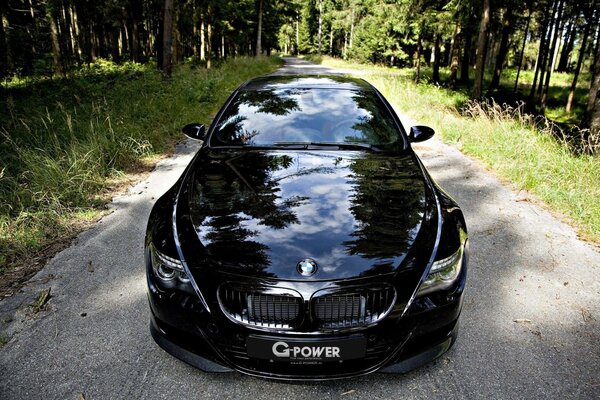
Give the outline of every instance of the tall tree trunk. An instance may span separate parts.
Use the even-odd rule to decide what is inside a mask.
[[[333,23],[330,23],[330,30],[329,51],[329,55],[332,56],[333,54]]]
[[[321,55],[322,41],[322,7],[323,1],[319,0],[319,6],[318,25],[318,54]]]
[[[600,54],[596,53],[595,58],[593,78],[590,89],[588,98],[588,102],[584,119],[585,124],[584,125],[589,127],[592,134],[600,135]]]
[[[200,60],[205,61],[206,59],[206,49],[205,30],[205,26],[204,15],[201,15],[200,18]]]
[[[572,20],[567,29],[565,36],[566,39],[562,49],[557,69],[558,72],[568,72],[568,65],[570,54],[573,48],[575,39],[577,35],[577,32],[575,20]]]
[[[206,68],[209,69],[212,67],[212,62],[211,64],[212,58],[212,16],[213,18],[212,11],[212,7],[209,6],[207,14],[207,30],[206,53]]]
[[[559,6],[556,18],[554,30],[554,35],[552,39],[552,43],[549,52],[549,56],[553,58],[548,60],[546,68],[546,73],[545,82],[543,87],[543,91],[540,102],[542,113],[545,108],[547,101],[549,87],[551,75],[554,64],[554,60],[556,55],[555,51],[558,38],[561,30],[560,27],[564,2],[559,0]]]
[[[173,22],[172,24],[173,28],[173,32],[172,41],[173,39],[172,48],[172,63],[175,64],[183,59],[183,52],[179,27],[179,8],[174,7],[173,14]]]
[[[50,29],[51,40],[53,60],[53,67],[54,75],[60,77],[64,77],[64,71],[62,63],[62,56],[59,39],[57,23],[52,9],[50,5],[46,2],[46,17],[48,21]]]
[[[471,54],[472,38],[472,34],[471,29],[466,25],[464,33],[464,43],[463,54],[461,62],[460,75],[460,82],[466,85],[469,81],[469,74]]]
[[[450,66],[451,71],[449,79],[449,84],[450,88],[454,89],[456,88],[458,68],[459,66],[460,51],[461,33],[461,28],[460,18],[458,18],[456,23],[453,37],[453,41],[451,53]]]
[[[512,31],[512,20],[513,20],[511,7],[507,7],[504,14],[503,22],[503,26],[499,50],[496,59],[494,73],[490,86],[490,89],[495,89],[499,87],[500,80],[506,56],[508,52],[509,46],[509,38]]]
[[[550,19],[548,26],[548,32],[546,40],[545,47],[543,53],[542,63],[540,67],[540,77],[539,84],[536,90],[537,90],[536,101],[540,105],[543,92],[547,66],[551,62],[551,52],[550,47],[552,40],[555,35],[555,22],[558,8],[562,0],[555,0]]]
[[[258,19],[257,32],[256,51],[256,55],[258,56],[262,54],[262,29],[263,7],[263,0],[259,0]]]
[[[132,61],[139,62],[140,58],[140,49],[139,42],[140,40],[139,35],[138,22],[136,17],[134,17],[131,22],[130,39],[131,54],[130,56]]]
[[[480,25],[478,41],[475,82],[473,88],[472,98],[476,99],[480,99],[482,95],[482,89],[484,73],[484,66],[489,33],[490,17],[490,0],[483,0],[483,7]]]
[[[570,113],[572,109],[578,79],[585,54],[586,45],[589,37],[591,23],[586,23],[583,36],[576,66],[574,73],[573,79],[571,84],[567,102],[566,107],[566,112]]]
[[[299,55],[299,16],[296,17],[295,26],[296,42],[295,51],[296,55]]]
[[[517,92],[519,78],[522,67],[524,56],[524,52],[527,40],[527,36],[529,32],[529,29],[531,18],[533,1],[530,0],[529,3],[528,17],[522,43],[519,60],[517,73],[513,90],[513,94]]]
[[[163,38],[162,45],[163,51],[162,70],[165,77],[170,78],[172,73],[172,66],[173,36],[173,6],[174,0],[165,0],[164,3],[163,31]]]
[[[439,72],[441,55],[440,52],[441,34],[437,33],[435,38],[433,55],[434,59],[433,65],[432,78],[433,83],[438,84],[440,80],[440,76]]]
[[[351,11],[351,24],[350,29],[349,44],[349,48],[352,48],[353,46],[353,41],[354,23],[355,23],[354,18],[354,8],[352,8]]]
[[[415,83],[419,83],[420,81],[420,65],[421,61],[422,41],[422,35],[420,31],[418,37],[417,42],[415,66]]]
[[[550,15],[547,8],[544,17],[541,31],[542,35],[540,39],[540,44],[538,50],[538,55],[537,59],[534,73],[534,77],[529,96],[532,103],[535,101],[535,96],[539,73],[542,68],[544,58],[546,49],[546,43],[548,35],[548,31],[551,24],[552,18],[554,14],[554,10]]]
[[[7,13],[7,5],[3,0],[0,4],[0,79],[10,74],[12,68],[9,68],[10,54],[10,46],[7,35],[8,31],[9,23]]]

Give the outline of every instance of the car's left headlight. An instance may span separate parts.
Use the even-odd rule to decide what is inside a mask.
[[[180,260],[169,256],[161,252],[151,243],[149,247],[152,269],[155,276],[164,284],[174,284],[178,281],[182,283],[189,283],[189,278],[186,273]]]
[[[457,251],[444,259],[434,261],[428,275],[419,288],[417,295],[424,295],[435,291],[447,289],[452,286],[460,274],[462,268],[465,243],[463,241]]]

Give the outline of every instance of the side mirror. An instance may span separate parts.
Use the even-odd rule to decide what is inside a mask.
[[[196,123],[192,123],[187,125],[182,128],[182,132],[187,136],[193,139],[200,140],[204,141],[206,137],[206,129],[204,125],[202,124]]]
[[[414,143],[415,142],[421,142],[427,140],[433,136],[435,132],[433,129],[427,126],[417,125],[419,126],[413,126],[410,128],[409,141]]]

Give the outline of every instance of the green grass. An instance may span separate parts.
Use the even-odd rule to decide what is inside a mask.
[[[154,66],[129,63],[118,65],[101,60],[90,67],[75,72],[67,79],[14,79],[1,85],[0,124],[0,274],[23,257],[43,250],[57,239],[69,234],[81,223],[97,218],[99,207],[106,202],[105,188],[126,173],[138,170],[154,156],[170,150],[177,139],[181,138],[180,128],[188,122],[210,123],[211,118],[235,87],[247,79],[273,71],[281,64],[279,58],[233,58],[209,71],[189,63],[179,66],[169,82],[164,81]]]
[[[570,217],[585,238],[600,243],[600,203],[594,199],[600,199],[600,156],[573,153],[571,146],[565,146],[557,137],[559,133],[554,125],[523,113],[521,109],[502,108],[496,104],[481,104],[469,102],[466,91],[453,91],[429,84],[413,84],[411,71],[359,65],[325,58],[323,62],[328,65],[361,70],[361,76],[378,88],[399,111],[423,124],[430,125],[440,133],[443,140],[458,146],[463,152],[481,160],[501,176],[511,181],[520,189],[525,189],[538,196],[552,208]]]

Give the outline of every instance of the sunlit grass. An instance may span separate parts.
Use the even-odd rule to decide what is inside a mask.
[[[361,76],[377,87],[398,110],[421,123],[432,126],[444,141],[457,145],[463,152],[481,160],[501,176],[512,181],[517,188],[525,189],[538,196],[553,209],[561,212],[571,218],[583,236],[598,243],[600,239],[600,202],[595,200],[600,198],[600,157],[584,154],[576,154],[557,138],[558,133],[553,125],[523,113],[520,109],[504,109],[496,105],[484,105],[469,102],[467,91],[453,91],[427,83],[416,85],[412,80],[412,71],[366,66],[325,58],[324,63],[333,66],[360,70]],[[569,79],[559,75],[558,80],[565,84]]]
[[[30,78],[24,80],[15,78],[2,84],[0,110],[0,271],[23,256],[37,252],[56,239],[69,234],[78,221],[90,220],[97,216],[97,208],[107,200],[100,195],[104,188],[124,172],[139,169],[143,160],[168,150],[181,135],[180,128],[190,122],[209,123],[219,107],[236,87],[247,79],[273,71],[281,64],[277,58],[233,58],[214,69],[207,70],[188,63],[177,67],[171,81],[166,82],[154,66],[129,63],[119,65],[103,60],[75,72],[68,79]]]

